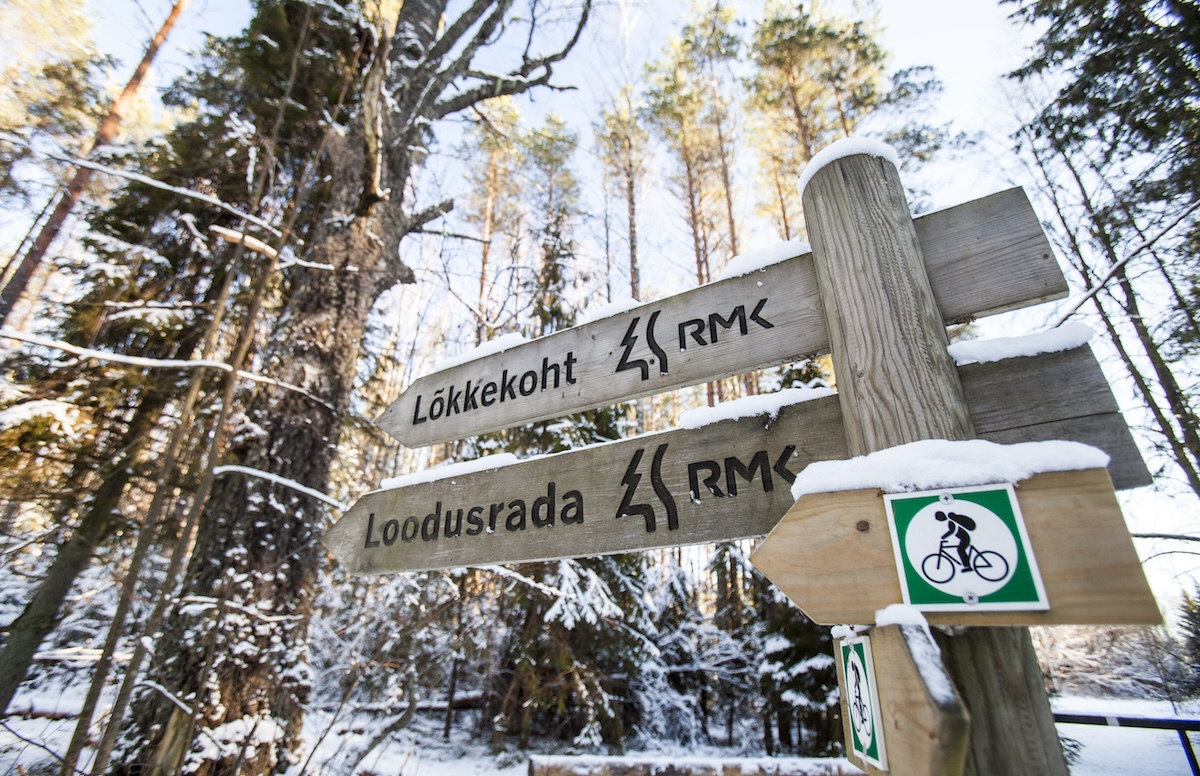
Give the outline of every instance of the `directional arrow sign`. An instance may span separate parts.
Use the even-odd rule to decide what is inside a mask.
[[[948,606],[921,606],[929,623],[948,625],[1158,624],[1162,620],[1130,538],[1105,469],[1039,474],[1018,484],[1016,491],[1050,607],[1032,606],[1001,611],[965,606],[947,612]],[[816,623],[873,622],[876,612],[905,600],[883,495],[875,489],[802,496],[751,556],[751,562]],[[974,586],[996,579],[994,566],[987,571],[957,569],[955,573]],[[928,565],[922,571],[930,582],[948,581],[948,574],[935,577]]]
[[[326,533],[325,544],[353,573],[404,571],[600,554],[723,540],[767,533],[792,503],[790,484],[797,472],[810,462],[846,456],[844,436],[827,431],[839,427],[840,417],[835,397],[784,409],[773,423],[759,417],[643,437],[538,459],[495,470],[367,494]]]
[[[831,396],[784,408],[774,420],[759,416],[651,435],[536,459],[506,467],[366,494],[327,532],[325,543],[348,569],[357,573],[405,571],[601,554],[766,535],[793,504],[789,486],[795,474],[813,461],[846,458],[847,450],[838,398]],[[979,437],[993,441],[1067,439],[1099,446],[1112,455],[1114,475],[1126,486],[1144,485],[1149,478],[1094,357],[1086,347],[1071,351],[960,368],[963,388]],[[1038,386],[1038,402],[1029,402],[1029,386]]]
[[[829,350],[829,341],[810,253],[795,258],[567,330],[417,379],[378,420],[379,426],[408,446],[426,445],[567,414],[795,360]],[[1011,309],[1065,295],[1066,286],[1039,223],[1022,190],[1013,189],[915,220],[937,304],[948,322]]]

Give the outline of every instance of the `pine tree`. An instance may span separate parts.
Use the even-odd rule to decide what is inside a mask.
[[[600,119],[593,127],[601,158],[609,177],[617,182],[625,204],[628,241],[628,262],[630,282],[630,298],[641,299],[641,278],[638,257],[638,193],[646,170],[649,136],[641,117],[642,106],[631,85],[625,84],[613,98],[611,106],[602,110]]]
[[[56,0],[7,0],[0,4],[0,28],[5,29],[5,48],[0,54],[0,132],[10,137],[0,137],[0,203],[29,205],[35,200],[49,199],[46,194],[30,195],[47,184],[30,169],[23,172],[19,167],[33,158],[32,151],[48,143],[76,151],[90,135],[103,112],[100,78],[107,61],[97,55],[91,41],[91,22],[81,2],[60,2]],[[12,137],[20,138],[24,143],[13,142]]]

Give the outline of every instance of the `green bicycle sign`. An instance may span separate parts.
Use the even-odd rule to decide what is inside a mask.
[[[882,770],[888,770],[887,757],[880,722],[880,710],[870,640],[866,635],[839,641],[838,654],[845,683],[850,735],[849,747],[854,754]]]
[[[1043,610],[1050,608],[1012,485],[1000,484],[969,488],[957,488],[885,496],[894,549],[905,602],[928,611]]]

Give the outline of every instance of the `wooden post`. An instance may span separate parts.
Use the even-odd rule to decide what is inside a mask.
[[[947,336],[932,294],[908,205],[895,166],[881,157],[859,153],[829,163],[811,178],[803,193],[803,206],[829,332],[835,373],[851,455],[859,455],[929,438],[960,440],[975,437],[955,367],[946,350]],[[955,636],[937,635],[947,669],[966,704],[971,720],[971,736],[965,774],[1068,774],[1067,768],[1027,628],[970,628]]]

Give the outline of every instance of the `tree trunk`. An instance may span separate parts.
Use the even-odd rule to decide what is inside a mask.
[[[63,603],[76,580],[88,566],[98,547],[103,544],[119,524],[118,504],[132,475],[131,468],[134,460],[143,447],[165,404],[165,397],[155,393],[143,398],[124,434],[114,448],[120,452],[103,476],[103,480],[70,538],[60,546],[58,553],[28,604],[7,630],[7,636],[0,651],[0,709],[7,710],[20,684],[25,678],[37,650],[63,616]]]
[[[164,627],[163,644],[171,645],[167,656],[161,653],[154,679],[186,702],[205,705],[198,724],[210,729],[242,720],[258,727],[259,746],[228,752],[222,759],[205,761],[193,773],[205,776],[230,773],[239,758],[246,772],[267,774],[285,766],[281,752],[297,749],[303,708],[310,690],[304,660],[314,584],[324,558],[319,536],[329,520],[324,506],[316,499],[259,478],[225,477],[218,480],[206,507],[181,597],[215,598],[225,581],[230,581],[228,615],[217,626],[216,660],[206,685],[201,670],[206,656],[192,635],[208,628],[208,609],[193,606],[175,610]],[[315,271],[301,275],[267,354],[267,368],[282,380],[303,387],[337,409],[334,413],[300,394],[265,391],[255,394],[245,414],[265,431],[229,453],[236,461],[322,490],[328,477],[350,396],[358,354],[370,308],[377,296],[383,250],[372,236],[373,218],[356,218],[345,228],[325,236],[315,248],[313,260],[338,268],[332,272]],[[127,773],[137,772],[133,762],[163,768],[185,757],[193,742],[183,739],[185,713],[158,695],[150,695],[137,707],[133,724],[148,744],[120,769]],[[360,267],[358,272],[343,271],[350,262]]]
[[[636,179],[632,157],[633,151],[631,138],[626,145],[627,158],[624,166],[624,170],[629,238],[629,257],[631,292],[632,299],[641,300],[641,290],[640,273],[638,261],[638,245],[636,207]]]

